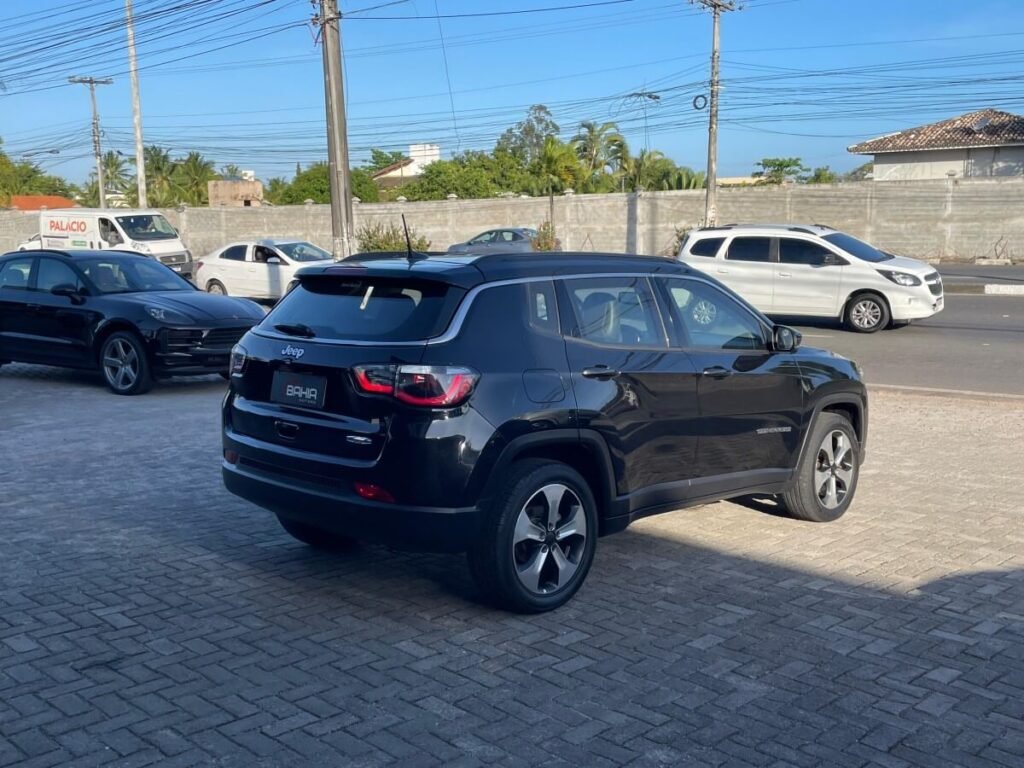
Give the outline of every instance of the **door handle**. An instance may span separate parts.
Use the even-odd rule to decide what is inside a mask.
[[[605,365],[599,365],[584,369],[581,373],[583,377],[601,380],[611,379],[620,375],[619,371],[612,369]]]
[[[778,276],[783,277],[791,277],[791,273],[787,272],[780,272],[779,271]]]
[[[704,369],[702,372],[702,376],[703,376],[715,379],[723,379],[732,375],[734,371],[721,366],[713,366]]]
[[[720,268],[716,271],[720,274],[728,274],[729,270],[724,268]]]

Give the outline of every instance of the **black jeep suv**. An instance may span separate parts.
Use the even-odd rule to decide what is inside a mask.
[[[562,605],[579,589],[593,561],[597,537],[619,531],[640,517],[699,503],[756,493],[775,494],[792,516],[811,521],[834,521],[852,502],[867,431],[867,396],[855,363],[825,351],[799,348],[799,334],[770,321],[716,281],[670,259],[588,254],[518,254],[414,259],[361,257],[298,272],[298,284],[233,351],[231,385],[223,405],[223,477],[229,490],[274,512],[287,532],[309,545],[331,547],[360,538],[422,550],[467,552],[474,578],[495,602],[518,611],[543,611]]]

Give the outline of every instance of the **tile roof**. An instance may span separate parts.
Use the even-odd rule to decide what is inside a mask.
[[[377,180],[386,176],[413,163],[413,158],[406,157],[375,172],[371,176],[372,179]]]
[[[1024,116],[993,109],[984,109],[942,121],[879,137],[848,147],[849,152],[857,154],[870,154],[922,150],[954,149],[987,146],[1024,145]]]
[[[22,211],[36,211],[44,209],[59,209],[77,206],[75,201],[64,197],[51,195],[12,195],[10,199],[10,208]]]

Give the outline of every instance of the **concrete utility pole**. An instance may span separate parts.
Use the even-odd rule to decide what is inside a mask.
[[[125,0],[125,5],[128,51],[132,97],[135,146],[137,187],[138,195],[138,206],[143,209],[148,207],[144,158],[144,151],[141,110],[133,18],[132,0]]]
[[[69,82],[73,84],[84,84],[89,85],[92,109],[92,130],[93,148],[95,157],[99,198],[99,205],[101,209],[106,208],[105,183],[103,172],[100,136],[100,125],[95,93],[95,86],[100,85],[108,85],[113,83],[113,79],[107,78],[99,79],[91,77],[70,77]]]
[[[705,226],[714,226],[717,222],[717,145],[719,81],[720,17],[723,12],[736,10],[735,2],[731,0],[689,0],[712,11],[713,19],[713,32],[709,108],[708,154],[706,176]]]
[[[343,87],[344,80],[341,59],[340,14],[337,0],[320,0],[320,13],[317,20],[320,25],[322,34],[330,184],[332,229],[332,250],[335,260],[344,259],[351,255],[352,220],[353,216],[349,169],[349,161],[345,105]]]

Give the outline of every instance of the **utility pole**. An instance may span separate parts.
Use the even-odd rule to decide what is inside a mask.
[[[340,15],[337,0],[320,0],[320,13],[316,21],[320,26],[322,35],[325,88],[332,227],[332,252],[336,260],[347,258],[351,253],[352,220],[353,216],[349,174],[349,161],[346,116],[343,86],[344,81],[341,56]]]
[[[733,0],[690,0],[691,3],[696,3],[711,11],[713,16],[713,32],[709,108],[708,152],[706,178],[705,226],[714,226],[717,222],[717,149],[720,45],[720,17],[723,12],[737,10]]]
[[[92,131],[93,147],[96,163],[99,200],[99,208],[106,209],[105,182],[103,173],[100,137],[100,125],[95,93],[95,86],[100,85],[108,85],[113,83],[113,79],[107,78],[98,79],[91,77],[70,77],[69,82],[73,84],[84,84],[89,85],[92,109]]]
[[[144,209],[148,207],[145,169],[141,108],[134,32],[132,0],[125,0],[125,7],[129,64],[132,96],[136,165],[136,174],[138,198],[138,207]]]

